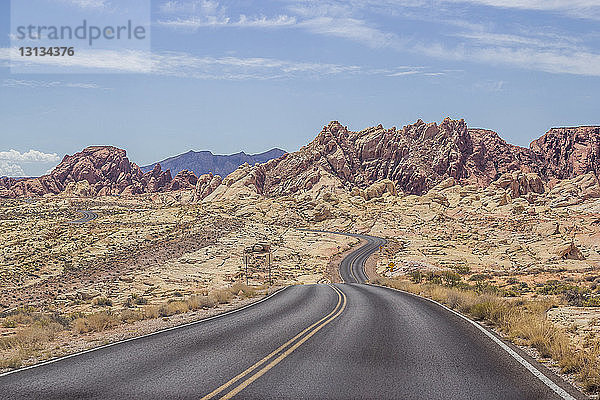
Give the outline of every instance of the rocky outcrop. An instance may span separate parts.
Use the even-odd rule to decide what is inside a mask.
[[[91,195],[134,194],[193,189],[195,201],[290,195],[312,191],[318,198],[321,193],[347,190],[367,200],[389,193],[423,194],[436,187],[458,184],[467,187],[490,187],[492,203],[501,205],[510,200],[523,197],[532,204],[537,195],[555,186],[559,180],[576,178],[591,174],[578,188],[578,198],[595,196],[600,164],[600,127],[554,128],[526,148],[508,144],[493,131],[482,129],[469,129],[464,120],[452,120],[448,118],[439,124],[418,121],[401,129],[376,126],[355,133],[335,120],[325,126],[313,141],[299,150],[254,166],[243,164],[221,181],[219,175],[205,174],[198,179],[191,171],[183,170],[173,180],[169,171],[163,172],[159,163],[144,175],[138,166],[128,160],[124,151],[110,146],[93,146],[65,159],[51,174],[38,178],[10,182],[5,179],[0,182],[0,196],[7,197],[38,195],[63,192],[69,183],[85,181],[89,183]],[[468,202],[474,199],[467,192],[464,197]],[[447,203],[432,195],[432,201]]]
[[[556,182],[555,184],[547,194],[547,197],[550,201],[550,206],[555,207],[562,207],[580,204],[587,199],[600,198],[600,186],[598,178],[592,173],[591,172],[571,179],[567,179]]]
[[[275,196],[337,188],[355,190],[355,194],[368,198],[365,191],[372,185],[387,179],[394,184],[395,190],[409,194],[422,194],[443,182],[486,187],[493,183],[500,189],[498,202],[503,204],[505,194],[511,198],[526,197],[529,202],[545,190],[545,184],[556,178],[562,179],[589,172],[598,173],[598,156],[599,128],[554,129],[527,148],[508,144],[493,131],[481,129],[469,129],[463,120],[445,119],[441,124],[425,123],[420,120],[401,129],[384,129],[381,125],[353,133],[336,121],[326,125],[312,142],[298,151],[253,167],[241,167],[226,179],[229,188],[217,192],[231,196],[231,192],[242,187],[262,195]]]
[[[168,186],[168,190],[172,191],[183,190],[195,189],[198,179],[194,174],[194,173],[188,170],[181,170],[175,177]]]
[[[511,173],[505,173],[496,181],[492,182],[491,186],[494,186],[498,188],[507,190],[511,197],[512,198],[517,198],[531,193],[542,194],[545,190],[543,182],[540,176],[536,173],[524,173],[521,171],[515,171]]]
[[[386,179],[394,183],[396,190],[411,194],[421,194],[449,177],[462,184],[474,183],[484,187],[504,173],[519,170],[537,172],[536,158],[529,150],[508,144],[491,131],[479,130],[469,130],[464,120],[445,119],[441,124],[418,122],[401,128],[384,129],[381,125],[358,132],[352,132],[335,120],[326,126],[313,141],[299,151],[254,167],[244,175],[244,185],[253,187],[256,193],[271,196],[283,195],[313,190],[324,179],[329,179],[329,184],[348,189],[356,187],[364,190],[376,182]]]
[[[222,182],[222,178],[218,175],[214,175],[210,173],[199,176],[197,180],[193,197],[193,201],[197,202],[202,200],[211,194]]]
[[[354,187],[351,192],[351,196],[360,196],[366,200],[369,200],[381,197],[386,193],[392,196],[397,196],[398,194],[395,184],[391,180],[387,179],[383,179],[372,184],[364,190],[357,187]]]
[[[143,176],[142,181],[146,189],[146,191],[152,193],[161,191],[161,189],[166,188],[170,183],[172,179],[171,174],[169,170],[163,172],[160,164],[156,164],[152,170],[147,172]]]
[[[549,179],[568,179],[591,172],[600,177],[600,127],[575,127],[573,128],[554,128],[550,130],[543,136],[532,142],[530,146],[533,153],[543,161],[540,167],[541,174]]]
[[[144,175],[138,166],[127,158],[126,151],[112,146],[91,146],[71,156],[65,156],[62,161],[50,174],[37,178],[19,180],[15,182],[1,193],[2,197],[41,196],[48,194],[58,194],[66,191],[74,195],[78,194],[93,196],[116,195],[132,195],[149,192],[155,192],[167,189],[171,181],[170,173],[160,171],[160,166],[149,173]]]

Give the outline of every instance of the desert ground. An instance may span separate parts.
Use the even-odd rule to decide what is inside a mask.
[[[182,192],[136,196],[76,197],[47,196],[33,200],[5,200],[0,203],[0,230],[3,244],[0,253],[0,297],[3,370],[30,364],[44,359],[208,316],[249,302],[284,285],[339,281],[335,266],[341,254],[360,244],[358,239],[335,234],[304,231],[300,228],[364,233],[385,238],[389,243],[369,261],[367,271],[383,277],[452,285],[460,283],[509,299],[549,299],[552,303],[547,318],[567,333],[574,345],[583,346],[600,330],[600,199],[586,197],[586,183],[576,179],[560,184],[572,188],[569,198],[557,197],[563,190],[513,200],[507,190],[493,185],[484,189],[445,181],[423,196],[399,194],[389,182],[380,182],[363,191],[334,190],[273,198],[234,198],[192,203],[192,193]],[[268,283],[264,257],[251,257],[249,285],[245,284],[244,250],[260,241],[271,244],[273,284]],[[99,217],[87,223],[71,223],[81,218],[79,210],[93,210]]]

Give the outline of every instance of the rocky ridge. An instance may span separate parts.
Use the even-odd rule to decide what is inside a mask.
[[[313,141],[299,150],[254,166],[245,163],[223,179],[219,175],[205,174],[198,177],[190,170],[182,170],[174,178],[158,164],[146,173],[127,159],[125,151],[111,146],[91,146],[72,156],[68,156],[49,174],[39,178],[18,180],[4,178],[0,179],[0,197],[14,197],[62,193],[87,196],[130,195],[170,191],[191,190],[193,201],[282,196],[308,192],[346,191],[368,200],[380,192],[421,195],[450,179],[458,185],[499,188],[512,198],[525,197],[532,201],[539,194],[555,189],[553,195],[557,203],[564,202],[556,191],[577,192],[577,197],[596,196],[600,166],[600,127],[553,128],[526,148],[509,144],[493,131],[484,129],[469,129],[465,121],[446,118],[441,124],[418,121],[401,129],[376,126],[355,133],[335,120],[325,126]],[[560,181],[585,176],[585,193],[563,185]]]
[[[534,193],[543,193],[547,184],[550,188],[557,180],[571,178],[587,173],[598,176],[598,160],[600,156],[600,127],[555,128],[526,148],[509,144],[492,131],[483,129],[469,129],[464,121],[446,118],[441,124],[418,121],[401,129],[394,128],[384,129],[381,125],[353,133],[336,121],[329,122],[312,142],[298,151],[257,166],[243,165],[225,179],[226,187],[217,189],[208,199],[231,198],[239,192],[248,195],[280,196],[310,191],[317,192],[344,189],[350,191],[356,188],[363,190],[382,180],[391,181],[400,193],[421,195],[450,177],[461,185],[475,185],[483,188],[500,179],[497,183],[503,189],[509,189],[513,197]]]

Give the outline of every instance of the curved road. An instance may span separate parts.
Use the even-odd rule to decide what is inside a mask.
[[[83,224],[89,222],[98,218],[98,214],[92,211],[86,210],[79,210],[78,212],[82,214],[82,218],[78,220],[68,222],[68,223],[73,224]]]
[[[370,236],[355,234],[350,234],[338,232],[331,232],[334,233],[357,237],[368,242],[351,253],[342,260],[340,267],[340,276],[345,283],[365,283],[368,279],[365,270],[365,266],[366,260],[382,246],[383,246],[388,242],[384,239]]]
[[[215,399],[219,398],[262,399],[569,399],[584,397],[565,384],[554,390],[533,374],[474,324],[429,300],[381,287],[353,283],[330,285],[301,285],[288,287],[251,306],[197,323],[105,347],[36,367],[0,376],[0,398],[21,399]],[[363,262],[369,253],[377,249],[381,239],[370,238],[365,245],[348,256],[342,264],[340,273],[345,280],[364,280]]]

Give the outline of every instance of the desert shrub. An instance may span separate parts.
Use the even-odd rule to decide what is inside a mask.
[[[236,283],[230,287],[229,290],[233,295],[237,295],[241,292],[244,297],[254,297],[256,294],[256,289],[248,285],[241,283]]]
[[[76,333],[99,332],[103,331],[112,327],[118,324],[119,320],[116,316],[110,313],[106,312],[100,312],[98,313],[90,314],[84,317],[78,318],[74,321],[73,326],[73,331]]]
[[[22,364],[22,357],[18,354],[14,354],[16,355],[6,356],[0,359],[0,369],[9,368],[19,368]]]
[[[70,316],[63,314],[59,312],[55,312],[50,315],[50,319],[54,322],[58,323],[59,324],[64,328],[69,328],[73,320]]]
[[[423,274],[421,271],[415,270],[416,271],[411,271],[409,274],[409,278],[412,282],[417,283],[421,283],[423,280]]]
[[[189,309],[188,304],[184,301],[173,301],[162,305],[158,307],[158,312],[159,316],[164,317],[168,317],[173,315],[187,312]]]
[[[139,296],[134,299],[134,303],[137,305],[146,305],[148,302],[149,301],[145,298],[141,296]]]
[[[202,308],[211,308],[216,305],[216,301],[212,297],[199,295],[193,295],[187,300],[188,306],[190,310],[196,310]]]
[[[131,294],[126,300],[124,304],[124,307],[128,308],[132,308],[136,305],[145,305],[148,303],[147,299],[137,294]]]
[[[446,286],[456,286],[460,283],[461,279],[461,276],[457,273],[450,271],[444,271],[441,276],[443,281]]]
[[[2,322],[2,327],[7,328],[16,328],[17,324],[16,321],[15,321],[11,319],[7,319]]]
[[[159,316],[159,307],[154,305],[150,305],[143,308],[143,315],[145,319],[149,319],[158,318]]]
[[[461,275],[466,275],[470,273],[471,271],[470,267],[465,265],[458,265],[452,267],[455,271],[457,273]]]
[[[93,299],[93,304],[97,306],[112,306],[113,304],[112,300],[109,299],[105,297],[97,297]]]
[[[215,301],[216,303],[220,304],[224,304],[228,303],[232,300],[233,296],[231,292],[231,291],[224,289],[219,289],[221,290],[216,290],[212,291],[209,295],[209,297],[212,297]]]
[[[600,296],[593,296],[595,297],[591,297],[584,300],[582,305],[585,307],[600,307]]]
[[[144,319],[144,313],[141,311],[136,310],[124,309],[120,314],[119,316],[121,321],[126,322],[124,323],[129,323]]]

